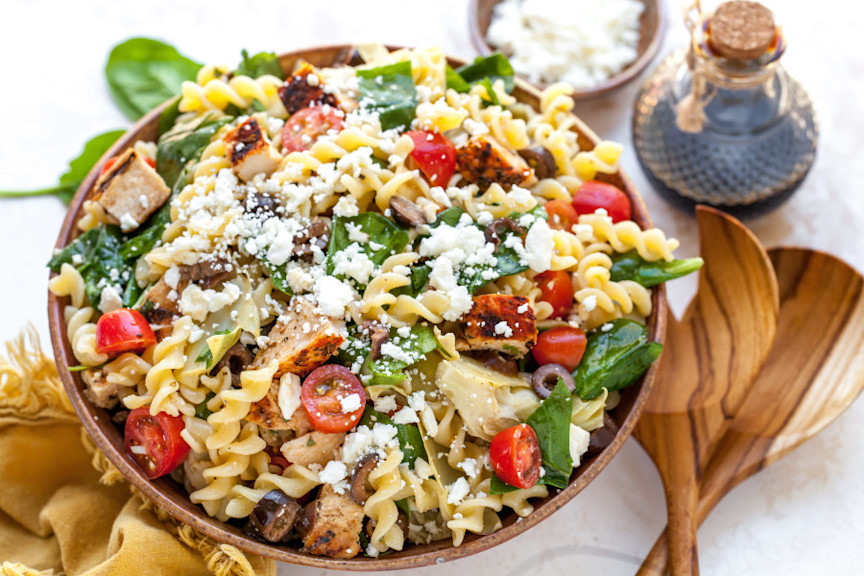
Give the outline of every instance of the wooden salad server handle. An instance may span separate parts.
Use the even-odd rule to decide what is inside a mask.
[[[778,279],[781,302],[777,338],[766,361],[739,410],[731,416],[726,432],[714,450],[702,479],[697,517],[700,524],[726,494],[743,481],[782,457],[819,432],[841,415],[855,400],[864,388],[864,284],[864,278],[848,264],[830,255],[806,249],[780,248],[769,252]],[[641,574],[665,575],[668,561],[667,535],[665,531],[657,541],[642,566]]]
[[[697,211],[701,251],[705,264],[700,273],[698,292],[680,321],[669,314],[667,335],[655,386],[635,431],[637,438],[655,462],[664,484],[668,509],[669,550],[673,576],[699,574],[696,541],[700,479],[711,448],[723,432],[727,416],[736,411],[769,351],[776,331],[779,302],[777,282],[767,254],[753,234],[735,219],[715,209],[699,207]]]

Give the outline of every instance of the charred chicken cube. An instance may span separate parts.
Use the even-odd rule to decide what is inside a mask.
[[[235,171],[242,180],[249,181],[255,176],[262,173],[268,176],[274,172],[281,162],[281,155],[273,149],[255,118],[250,118],[229,132],[223,139],[227,147],[228,156]]]
[[[267,366],[275,359],[278,363],[277,377],[289,372],[300,376],[304,376],[327,361],[338,349],[344,340],[344,322],[334,320],[316,312],[314,304],[306,298],[296,297],[291,302],[288,309],[277,321],[268,336],[268,342],[258,353],[250,368],[255,369]]]
[[[332,485],[324,483],[316,500],[310,503],[302,510],[295,527],[303,543],[303,550],[311,554],[341,559],[353,558],[361,551],[360,536],[364,514],[364,508],[355,502],[349,495],[336,493]]]
[[[475,183],[484,191],[493,182],[499,183],[503,188],[507,189],[514,185],[526,184],[534,178],[530,167],[524,159],[517,153],[507,149],[490,136],[477,136],[469,140],[463,147],[458,150],[457,158],[458,168],[464,178],[470,182]]]
[[[325,92],[320,78],[309,63],[303,63],[299,69],[294,73],[278,91],[279,96],[287,111],[289,116],[304,108],[315,105],[324,105],[337,106],[337,101],[333,94]]]
[[[116,158],[113,164],[96,181],[94,201],[101,205],[112,224],[119,224],[123,232],[128,232],[138,228],[150,215],[163,205],[170,195],[170,190],[155,169],[139,154],[130,148]]]
[[[524,297],[502,294],[488,294],[474,297],[472,308],[464,318],[464,336],[466,344],[462,347],[472,350],[490,350],[505,353],[518,358],[527,353],[537,340],[538,333],[534,313],[528,300]]]
[[[281,382],[277,379],[272,382],[270,389],[263,399],[251,404],[249,412],[245,419],[250,422],[255,424],[264,429],[282,431],[293,431],[296,436],[302,436],[313,430],[304,409],[300,406],[296,409],[289,419],[285,419],[278,402],[278,395]]]
[[[313,464],[324,466],[329,462],[336,459],[337,453],[344,441],[346,433],[328,433],[313,431],[286,442],[281,447],[281,454],[291,463],[306,466]]]

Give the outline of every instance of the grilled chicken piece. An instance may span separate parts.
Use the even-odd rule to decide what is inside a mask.
[[[325,104],[336,107],[337,103],[333,94],[324,92],[322,81],[311,65],[304,62],[299,69],[279,88],[278,93],[281,100],[287,111],[289,116],[306,107]]]
[[[474,350],[491,350],[508,354],[515,357],[520,357],[528,352],[537,340],[538,331],[533,310],[528,300],[524,297],[502,294],[488,294],[474,297],[473,307],[464,318],[464,336],[466,344],[461,345],[463,349]]]
[[[295,436],[301,436],[311,431],[312,427],[303,408],[297,407],[289,420],[285,420],[278,404],[278,394],[280,387],[280,382],[278,378],[273,380],[266,396],[260,400],[252,404],[246,420],[268,430],[293,431]]]
[[[223,139],[227,147],[228,156],[235,171],[242,180],[249,181],[255,176],[262,173],[268,176],[274,172],[281,162],[281,155],[273,149],[255,118],[250,118],[229,132]]]
[[[118,385],[109,383],[100,369],[88,369],[83,372],[82,376],[87,386],[84,387],[84,394],[91,403],[101,408],[110,409],[117,405],[118,401]]]
[[[144,312],[145,317],[150,324],[160,325],[170,323],[173,318],[180,315],[178,302],[180,293],[169,286],[163,277],[147,291],[147,300],[153,305]]]
[[[286,442],[281,447],[281,453],[289,462],[307,466],[314,464],[324,466],[330,461],[336,459],[337,452],[343,444],[346,433],[326,433],[313,431]]]
[[[359,538],[365,510],[348,495],[338,495],[330,484],[323,484],[317,498],[303,509],[295,527],[303,543],[303,550],[311,554],[341,559],[352,558],[362,551]]]
[[[470,139],[460,150],[457,156],[458,168],[465,179],[478,185],[482,191],[488,188],[491,183],[496,182],[506,189],[514,185],[527,185],[534,178],[531,168],[524,159],[515,152],[508,150],[490,136],[478,136]]]
[[[170,195],[170,190],[155,169],[149,165],[143,157],[130,148],[120,155],[109,169],[99,177],[95,185],[95,193],[93,200],[100,204],[108,216],[109,221],[114,224],[119,224],[123,232],[128,232],[138,228],[150,215],[163,205]]]
[[[269,334],[269,341],[258,353],[250,368],[255,369],[267,366],[274,360],[278,360],[279,366],[275,378],[289,372],[302,377],[325,362],[336,352],[343,341],[344,323],[316,313],[314,304],[305,298],[295,296],[284,314],[279,318]]]

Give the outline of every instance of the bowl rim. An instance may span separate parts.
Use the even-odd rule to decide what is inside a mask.
[[[613,442],[600,453],[581,466],[566,488],[541,500],[535,500],[533,512],[517,522],[512,512],[506,516],[506,521],[500,529],[487,535],[466,534],[465,541],[457,548],[447,539],[424,545],[413,545],[400,552],[377,558],[358,557],[346,560],[315,556],[300,552],[298,548],[278,547],[249,537],[238,528],[208,516],[199,505],[191,503],[185,490],[167,476],[152,481],[125,455],[121,435],[111,422],[107,411],[91,404],[83,394],[84,385],[79,373],[67,369],[76,363],[67,337],[63,311],[69,297],[58,297],[48,291],[49,326],[55,360],[66,394],[87,432],[112,463],[133,486],[179,521],[220,542],[232,545],[247,552],[285,562],[319,568],[360,571],[384,571],[438,564],[469,556],[498,545],[528,530],[562,507],[586,487],[609,463],[632,432],[645,405],[657,373],[659,361],[653,364],[638,383],[628,390],[638,390]],[[78,235],[77,224],[83,205],[105,161],[133,144],[145,132],[156,128],[161,113],[175,102],[176,98],[164,103],[136,122],[101,158],[83,181],[71,203],[55,244],[56,249],[63,248]],[[651,340],[663,343],[668,309],[663,285],[652,294],[654,309],[648,323]],[[313,54],[343,54],[355,47],[351,44],[336,44],[296,50],[279,55],[283,68],[300,59],[312,59]],[[631,201],[635,219],[644,229],[652,226],[645,204],[626,175],[619,171],[616,175]],[[539,89],[517,77],[516,87],[519,94],[539,102]],[[582,138],[596,144],[600,138],[577,117],[575,127]],[[465,60],[447,56],[452,65],[461,65]],[[391,51],[401,47],[386,46]],[[119,436],[120,443],[110,438]]]
[[[573,100],[587,100],[607,94],[628,83],[641,74],[656,57],[662,45],[665,34],[667,19],[667,11],[665,5],[665,0],[639,0],[644,3],[651,2],[655,4],[657,12],[657,27],[645,51],[619,73],[590,89],[576,90],[572,96]],[[478,16],[480,4],[480,0],[469,0],[468,13],[469,30],[472,44],[481,56],[486,56],[495,52],[480,29]],[[544,87],[548,84],[535,82],[537,86]],[[522,76],[517,72],[517,78]],[[497,0],[496,4],[502,1]]]

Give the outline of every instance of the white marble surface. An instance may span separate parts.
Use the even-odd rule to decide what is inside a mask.
[[[235,63],[241,49],[283,51],[327,43],[369,41],[416,45],[441,45],[451,54],[473,56],[467,29],[467,2],[452,0],[420,3],[391,0],[304,2],[150,0],[146,2],[34,0],[3,0],[0,11],[4,25],[0,40],[0,109],[3,113],[0,143],[0,189],[50,186],[91,134],[128,125],[109,99],[102,70],[109,47],[130,36],[145,35],[163,38],[199,61]],[[699,531],[703,575],[735,574],[762,575],[864,574],[864,482],[864,454],[857,443],[864,439],[864,404],[858,403],[833,426],[790,456],[733,491]],[[840,0],[813,2],[770,1],[791,42],[786,65],[809,89],[821,116],[821,141],[816,166],[798,194],[778,212],[748,223],[766,245],[803,245],[834,252],[864,270],[864,172],[861,104],[864,100],[864,64],[859,46],[861,8]],[[411,574],[537,574],[631,575],[666,520],[659,477],[645,453],[633,440],[588,489],[547,521],[503,546],[455,564],[415,570]],[[36,325],[47,346],[46,267],[65,208],[54,198],[0,202],[0,270],[4,271],[0,294],[0,338],[11,338],[30,320]],[[603,101],[578,105],[579,114],[604,137],[628,143],[635,83]],[[685,255],[696,254],[694,220],[674,211],[651,191],[628,144],[622,164],[645,198],[656,223],[682,240]],[[669,30],[662,55],[686,42],[677,6],[670,6]],[[681,311],[693,285],[685,282],[670,287],[674,308]],[[312,575],[322,571],[282,565],[279,574]]]

